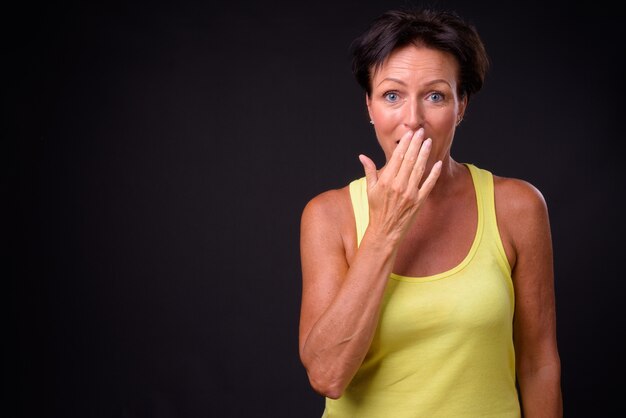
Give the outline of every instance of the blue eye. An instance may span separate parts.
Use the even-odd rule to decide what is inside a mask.
[[[444,100],[444,95],[438,92],[432,92],[434,93],[430,93],[429,98],[430,101],[437,102]]]
[[[391,103],[395,103],[399,101],[399,95],[395,92],[388,92],[383,95],[383,96],[387,101]]]

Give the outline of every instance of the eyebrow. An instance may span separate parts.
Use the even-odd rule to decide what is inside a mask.
[[[393,78],[387,77],[389,78],[384,78],[384,79],[380,81],[381,82],[377,84],[377,87],[380,86],[383,82],[388,81],[392,81],[406,86],[406,83],[403,81],[399,79]]]
[[[407,83],[399,79],[391,77],[387,77],[379,82],[376,87],[380,86],[383,82],[388,81],[390,81],[395,82],[404,86],[408,85],[407,84]],[[450,86],[450,84],[447,80],[443,79],[437,79],[429,82],[424,85],[428,86],[441,83],[448,84],[446,85]]]

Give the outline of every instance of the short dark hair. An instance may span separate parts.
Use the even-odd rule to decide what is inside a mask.
[[[372,21],[368,29],[354,40],[350,47],[352,55],[352,71],[359,85],[370,95],[371,91],[371,77],[394,50],[412,44],[432,48],[452,54],[459,64],[459,78],[458,95],[470,97],[481,89],[489,66],[489,60],[483,43],[474,26],[463,19],[454,11],[427,9],[416,9],[414,10],[390,10]]]

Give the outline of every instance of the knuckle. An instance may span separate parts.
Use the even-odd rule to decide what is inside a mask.
[[[409,190],[405,190],[402,194],[402,197],[404,201],[413,203],[412,202],[416,199],[415,198],[414,194],[410,191]]]
[[[404,191],[404,188],[400,185],[397,183],[395,183],[391,185],[391,189],[395,194],[402,195]]]

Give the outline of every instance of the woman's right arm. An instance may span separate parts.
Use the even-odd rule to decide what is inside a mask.
[[[318,393],[331,398],[338,398],[360,366],[369,347],[376,327],[380,303],[393,260],[393,246],[383,238],[377,240],[367,231],[351,266],[347,262],[342,238],[336,223],[337,207],[332,204],[339,192],[330,192],[321,195],[311,201],[303,210],[301,230],[301,254],[303,287],[300,326],[300,355],[312,386]]]
[[[300,356],[312,386],[317,392],[330,398],[339,398],[360,366],[370,346],[378,321],[382,297],[395,260],[396,253],[404,234],[412,222],[419,207],[434,185],[442,164],[436,163],[420,189],[419,185],[430,150],[430,140],[425,141],[422,147],[421,131],[412,138],[411,133],[404,136],[385,168],[378,177],[373,161],[366,157],[360,157],[366,172],[370,210],[370,222],[357,251],[349,265],[340,226],[346,217],[341,208],[341,193],[337,191],[323,193],[309,202],[303,211],[301,227],[301,253],[303,285],[300,325]]]

